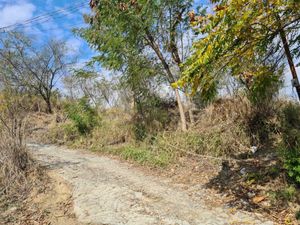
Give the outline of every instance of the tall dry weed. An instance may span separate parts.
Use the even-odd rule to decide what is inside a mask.
[[[154,145],[155,149],[164,149],[170,153],[184,155],[185,153],[194,154],[201,154],[217,156],[232,156],[250,152],[252,146],[256,146],[260,149],[264,143],[265,144],[269,134],[272,134],[273,125],[272,118],[274,115],[272,107],[266,106],[266,108],[259,108],[255,106],[245,97],[241,96],[239,96],[232,98],[225,98],[219,99],[204,108],[198,113],[196,123],[186,132],[162,132],[155,138]]]
[[[0,144],[0,196],[9,198],[18,196],[20,198],[27,187],[26,182],[27,184],[26,174],[30,166],[30,158],[26,150],[25,144],[25,130],[26,118],[29,112],[30,106],[23,95],[12,95],[16,92],[6,91],[0,95]]]
[[[14,140],[6,133],[2,131],[1,133],[0,148],[0,195],[8,195],[14,192],[22,193],[26,188],[26,173],[29,167],[30,162],[30,158],[26,150],[25,146],[21,146],[16,144]]]

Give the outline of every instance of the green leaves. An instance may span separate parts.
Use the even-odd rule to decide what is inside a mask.
[[[282,148],[281,150],[283,158],[284,166],[289,177],[293,179],[296,183],[300,184],[300,117],[299,112],[300,106],[297,104],[289,103],[283,108],[281,116],[281,122],[282,144],[281,142]]]
[[[77,102],[68,103],[65,107],[65,111],[70,120],[72,120],[76,128],[80,134],[85,135],[89,134],[92,130],[93,128],[99,124],[99,118],[96,110],[89,105],[87,98],[84,97]]]
[[[300,184],[300,159],[299,157],[297,158],[292,158],[285,160],[284,164],[284,168],[286,169],[289,176],[291,178],[297,183]]]
[[[266,2],[257,0],[245,1],[241,0],[237,1],[223,0],[212,1],[217,4],[214,15],[207,15],[203,17],[194,17],[198,19],[193,24],[196,30],[201,33],[202,37],[194,43],[194,51],[185,65],[185,70],[182,77],[182,82],[186,85],[191,86],[195,92],[199,89],[205,92],[206,81],[208,77],[213,77],[217,81],[224,73],[238,78],[246,72],[251,74],[255,77],[257,81],[262,80],[257,76],[272,76],[273,72],[281,67],[282,57],[282,44],[280,44],[278,19],[276,15],[280,15],[280,21],[290,39],[290,46],[295,57],[300,51],[299,42],[296,42],[298,34],[292,31],[299,29],[300,19],[300,4],[294,1],[282,0],[271,0]]]
[[[190,28],[186,22],[188,9],[192,6],[192,0],[171,0],[161,1],[157,0],[153,1],[139,0],[110,0],[99,0],[97,3],[93,2],[93,14],[86,16],[86,21],[91,25],[87,28],[74,31],[89,42],[88,43],[100,54],[93,59],[98,59],[102,66],[114,70],[123,70],[129,63],[129,59],[134,56],[151,58],[152,62],[156,60],[153,56],[157,55],[157,50],[152,49],[150,42],[155,42],[156,47],[160,50],[164,58],[170,58],[170,52],[176,51],[178,47],[178,42],[183,32]],[[183,60],[177,60],[178,63]]]

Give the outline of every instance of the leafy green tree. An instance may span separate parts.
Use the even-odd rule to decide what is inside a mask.
[[[154,134],[160,129],[166,125],[169,119],[167,117],[167,111],[163,107],[164,100],[159,97],[157,88],[158,89],[163,81],[159,75],[160,71],[161,72],[159,67],[157,68],[149,59],[140,57],[135,57],[130,63],[128,69],[121,79],[121,88],[127,88],[131,93],[134,105],[135,112],[134,121],[134,130],[135,136],[137,140],[143,140],[146,136],[150,134]]]
[[[299,42],[300,44],[300,34],[299,30],[300,20],[300,2],[296,0],[253,0],[249,1],[239,0],[214,0],[210,1],[216,5],[214,14],[202,15],[197,15],[193,12],[190,13],[190,19],[194,27],[196,32],[202,35],[200,39],[194,43],[194,51],[186,64],[184,75],[177,85],[182,86],[188,84],[192,86],[195,92],[199,87],[203,95],[214,92],[220,76],[225,73],[228,73],[247,84],[255,84],[262,88],[263,84],[260,82],[270,83],[266,78],[272,80],[277,76],[276,71],[280,71],[282,64],[288,64],[290,68],[294,84],[300,99],[300,87],[295,67],[294,61],[299,59],[300,53]]]
[[[126,0],[92,0],[90,4],[93,11],[91,15],[86,16],[86,20],[90,25],[88,28],[79,30],[80,35],[89,42],[91,46],[99,52],[98,56],[94,57],[94,62],[100,62],[102,66],[111,69],[121,71],[128,71],[132,66],[133,59],[140,58],[147,58],[149,63],[151,60],[155,65],[160,67],[163,75],[170,85],[176,81],[180,76],[180,65],[185,60],[184,47],[184,35],[189,29],[187,22],[187,13],[190,9],[193,1],[189,0],[168,0],[164,1]],[[174,89],[181,118],[182,130],[186,130],[187,128],[183,105],[178,88]]]

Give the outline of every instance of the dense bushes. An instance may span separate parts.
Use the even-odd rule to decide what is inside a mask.
[[[87,98],[81,98],[79,101],[75,102],[67,103],[65,106],[65,111],[69,119],[74,123],[74,127],[72,125],[64,127],[72,133],[74,130],[74,128],[82,135],[86,135],[86,134],[90,133],[97,124],[99,124],[100,119],[96,110],[92,107],[90,105]]]
[[[145,139],[149,136],[155,135],[159,132],[165,130],[169,128],[170,130],[172,119],[176,119],[176,116],[174,112],[176,108],[176,103],[172,100],[167,100],[153,94],[148,91],[146,94],[142,92],[142,93],[139,97],[135,99],[135,114],[132,120],[133,125],[133,129],[135,136],[136,140],[141,141]]]
[[[134,139],[133,128],[131,121],[131,116],[125,112],[119,109],[113,108],[108,110],[101,112],[101,116],[102,120],[99,124],[99,126],[95,127],[90,136],[91,146],[100,146],[102,147],[107,146],[111,146],[126,143],[131,143]]]
[[[300,106],[295,104],[289,103],[283,109],[280,117],[281,119],[281,124],[282,142],[280,148],[283,155],[285,168],[288,174],[296,183],[300,184]]]
[[[287,170],[288,174],[296,183],[300,184],[300,159],[299,154],[295,155],[289,153],[285,158],[285,169]]]
[[[90,105],[87,98],[82,98],[76,101],[67,101],[61,103],[62,107],[56,114],[48,118],[44,115],[45,120],[48,121],[48,127],[49,131],[45,137],[35,137],[35,139],[53,143],[57,143],[64,144],[74,142],[79,142],[83,139],[91,135],[94,129],[100,125],[101,119],[98,112],[96,108]],[[47,141],[43,139],[49,139]],[[41,120],[41,118],[38,119]]]

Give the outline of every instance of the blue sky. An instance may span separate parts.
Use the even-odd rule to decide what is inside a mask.
[[[19,23],[22,23],[27,20],[51,12],[59,10],[59,13],[54,13],[54,15],[43,17],[33,23],[26,24],[24,30],[30,35],[38,37],[38,40],[42,42],[50,38],[62,39],[66,41],[68,46],[73,50],[74,55],[79,54],[82,61],[89,59],[92,53],[87,44],[82,40],[72,34],[71,29],[75,27],[82,27],[84,23],[81,15],[89,12],[89,0],[72,0],[74,1],[66,0],[0,0],[0,27],[4,27]],[[195,0],[196,4],[200,3],[207,4],[208,0]]]
[[[85,13],[89,13],[89,0],[10,0],[0,0],[0,28],[20,23],[38,16],[42,15],[42,17],[33,23],[27,23],[26,25],[22,26],[27,34],[37,37],[37,41],[43,42],[49,39],[49,38],[62,39],[66,41],[68,47],[71,49],[70,54],[78,55],[79,59],[79,62],[87,62],[94,54],[85,41],[75,36],[71,31],[72,28],[85,26],[82,16]],[[287,95],[291,97],[297,95],[293,92],[291,92],[290,81],[290,74],[287,69],[285,85],[287,87],[283,89],[283,95]],[[195,4],[203,3],[203,5],[207,5],[209,1],[207,0],[195,0]],[[53,12],[57,11],[51,15],[43,16],[44,14]]]
[[[93,53],[85,42],[78,37],[74,36],[71,29],[84,26],[84,22],[82,16],[83,13],[88,13],[89,9],[88,0],[76,0],[72,1],[68,0],[16,0],[0,0],[0,27],[4,27],[24,22],[38,16],[42,16],[39,19],[29,23],[28,22],[21,26],[29,36],[34,36],[38,42],[44,42],[50,38],[61,39],[65,40],[70,49],[70,54],[79,55],[81,61],[87,61]]]
[[[70,54],[77,55],[79,56],[79,62],[87,62],[94,54],[85,41],[75,36],[70,29],[85,26],[82,15],[90,12],[89,5],[89,0],[72,0],[74,1],[66,0],[0,0],[0,28],[22,23],[38,16],[42,16],[39,19],[32,23],[25,22],[25,25],[19,26],[28,34],[36,37],[37,41],[42,43],[52,38],[59,39],[66,41],[68,48],[71,49]],[[208,0],[195,0],[195,4],[208,4]],[[47,16],[44,15],[55,11],[57,12]]]

